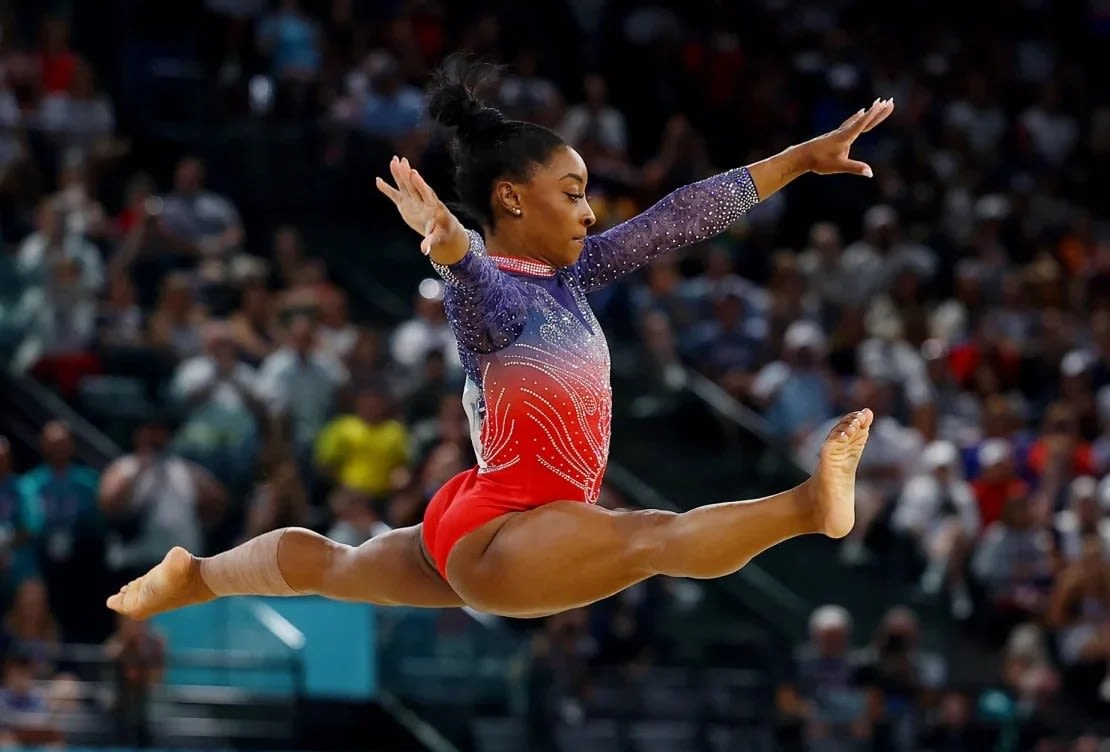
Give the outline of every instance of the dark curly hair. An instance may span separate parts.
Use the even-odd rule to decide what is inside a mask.
[[[473,61],[454,55],[446,61],[431,84],[427,108],[430,118],[439,125],[454,130],[451,152],[455,170],[455,186],[460,205],[466,217],[486,228],[493,228],[495,219],[490,200],[493,185],[500,179],[525,181],[536,165],[545,163],[555,150],[567,144],[560,136],[547,128],[528,122],[506,119],[499,110],[484,105],[476,93],[497,69],[491,64]]]

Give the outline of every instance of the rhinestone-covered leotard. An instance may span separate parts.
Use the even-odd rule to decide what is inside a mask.
[[[470,248],[462,260],[450,266],[433,265],[446,282],[445,305],[467,375],[463,398],[479,465],[448,482],[430,502],[424,521],[425,545],[440,571],[445,574],[447,553],[460,537],[506,512],[520,511],[558,500],[593,502],[598,498],[608,458],[611,416],[610,358],[607,343],[585,295],[637,269],[665,253],[721,233],[759,201],[749,172],[741,167],[676,190],[638,216],[588,239],[576,264],[558,269],[526,259],[487,256],[480,236],[472,231]]]

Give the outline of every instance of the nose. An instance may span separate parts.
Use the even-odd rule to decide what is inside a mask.
[[[587,202],[586,207],[586,211],[581,221],[582,221],[583,226],[589,228],[596,222],[596,216],[591,206]]]

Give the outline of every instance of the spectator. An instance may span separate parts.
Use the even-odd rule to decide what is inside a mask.
[[[69,84],[65,91],[47,95],[41,104],[40,119],[42,128],[52,136],[59,150],[78,154],[85,158],[111,156],[111,141],[115,128],[115,115],[110,99],[98,90],[94,74],[91,68],[85,61],[77,60],[73,68]]]
[[[329,497],[329,507],[335,521],[327,533],[329,538],[343,544],[356,547],[376,536],[389,531],[391,527],[381,520],[375,509],[376,505],[372,499],[360,491],[344,486],[338,486]]]
[[[0,715],[5,719],[0,732],[0,739],[10,745],[31,746],[44,744],[55,745],[62,741],[62,735],[51,715],[46,695],[35,686],[32,658],[18,651],[5,656],[3,685],[0,689]]]
[[[169,351],[176,358],[182,359],[196,355],[201,349],[201,326],[206,316],[204,309],[196,300],[188,276],[180,273],[167,275],[163,282],[160,299],[150,317],[148,335],[151,346]]]
[[[796,322],[787,330],[783,340],[783,359],[769,364],[756,374],[751,390],[756,401],[763,409],[778,437],[796,446],[832,417],[836,398],[835,386],[827,370],[826,341],[819,328],[810,322]]]
[[[184,422],[175,440],[175,446],[182,454],[195,461],[235,488],[251,482],[258,457],[269,423],[258,376],[252,368],[238,358],[230,327],[224,322],[209,322],[203,329],[204,353],[180,363],[173,379],[172,393],[183,412]]]
[[[626,180],[628,175],[627,155],[628,145],[626,121],[623,114],[610,103],[606,81],[602,74],[590,73],[583,80],[584,101],[567,109],[560,130],[562,136],[580,152],[588,162],[594,175],[602,180]]]
[[[297,314],[288,323],[285,346],[268,356],[261,366],[258,377],[258,390],[274,415],[287,419],[290,423],[292,441],[306,478],[310,478],[312,449],[316,436],[333,414],[339,389],[347,382],[348,375],[341,362],[317,350],[317,324],[309,315]]]
[[[320,347],[323,352],[339,360],[345,360],[356,344],[359,335],[357,327],[350,322],[347,298],[346,294],[339,289],[327,291],[319,297],[319,333]]]
[[[1047,616],[1056,633],[1058,652],[1066,669],[1073,670],[1087,666],[1102,672],[1099,694],[1103,702],[1110,702],[1110,566],[1105,559],[1101,539],[1094,534],[1083,539],[1080,557],[1065,568],[1055,583]]]
[[[24,580],[17,588],[13,602],[4,619],[5,641],[10,648],[18,651],[29,660],[34,678],[41,680],[49,679],[54,676],[61,644],[61,632],[50,609],[46,587],[41,579],[33,578]]]
[[[390,405],[386,394],[377,389],[363,389],[354,396],[354,413],[338,417],[323,427],[316,442],[315,451],[316,462],[323,472],[337,483],[373,499],[381,498],[390,491],[393,474],[408,463],[410,452],[408,432],[402,423],[390,416]]]
[[[1003,510],[1012,502],[1026,502],[1029,494],[1028,485],[1018,477],[1014,465],[1013,451],[1009,442],[1003,439],[993,438],[983,442],[978,452],[979,477],[973,481],[981,521],[984,529],[1001,519]]]
[[[2,586],[0,597],[10,596],[9,590],[35,570],[34,553],[26,544],[27,534],[25,523],[22,517],[23,512],[18,479],[13,470],[13,462],[10,443],[7,437],[0,436],[0,542],[0,582]]]
[[[160,219],[162,230],[176,251],[194,264],[200,264],[202,274],[210,281],[222,283],[228,279],[231,264],[245,241],[245,234],[239,213],[231,201],[223,196],[205,189],[205,166],[197,157],[186,157],[180,161],[175,171],[173,192],[165,199]]]
[[[851,658],[852,622],[850,614],[841,606],[827,605],[814,610],[809,620],[809,641],[796,648],[789,679],[779,687],[777,704],[780,712],[788,721],[801,724],[806,749],[834,752],[852,749],[871,734],[865,691],[856,681],[854,664]]]
[[[446,320],[443,304],[443,283],[437,280],[427,279],[420,283],[416,300],[414,316],[397,327],[393,334],[390,351],[393,359],[404,368],[412,370],[422,364],[428,351],[434,349],[446,353],[451,371],[461,371],[461,363],[457,350],[457,344]]]
[[[1091,476],[1082,476],[1074,479],[1070,485],[1067,507],[1053,515],[1054,549],[1065,562],[1074,562],[1080,558],[1084,540],[1092,535],[1101,541],[1105,555],[1110,559],[1110,522],[1100,505],[1098,497],[1101,492],[1105,494],[1110,484],[1105,484],[1100,488]]]
[[[165,641],[149,627],[148,623],[120,617],[117,622],[117,630],[109,637],[104,646],[106,657],[110,659],[115,672],[115,692],[113,703],[116,719],[116,742],[142,748],[150,746],[152,739],[149,714],[152,689],[162,682],[165,669]]]
[[[120,457],[106,468],[99,487],[99,504],[109,528],[107,558],[113,579],[121,585],[141,575],[159,562],[172,547],[179,545],[193,551],[206,551],[205,533],[221,521],[227,502],[225,491],[215,479],[201,467],[169,452],[170,430],[164,421],[154,418],[147,421],[135,431],[133,453]]]
[[[93,293],[100,292],[104,282],[103,265],[98,250],[82,237],[67,230],[62,213],[56,205],[48,200],[39,205],[36,217],[37,231],[22,241],[18,254],[19,273],[34,284],[42,285],[48,283],[59,262],[69,260],[76,262],[79,282],[84,290]]]
[[[21,515],[33,543],[50,598],[50,611],[57,615],[65,639],[79,639],[84,625],[89,624],[88,614],[99,602],[98,587],[104,552],[101,522],[96,503],[98,475],[93,469],[74,463],[73,438],[67,425],[57,420],[44,425],[41,434],[41,454],[43,463],[20,478],[19,485],[22,507]]]
[[[239,305],[229,318],[230,332],[238,351],[239,358],[249,366],[256,367],[277,348],[278,342],[275,332],[274,309],[271,294],[263,282],[259,280],[249,280],[239,287]]]
[[[988,526],[972,561],[972,572],[984,588],[999,629],[1007,629],[1028,618],[1037,619],[1043,616],[1048,603],[1049,590],[1052,580],[1052,562],[1050,554],[1050,538],[1046,531],[1038,527],[1032,515],[1028,499],[1010,498],[1003,506],[1000,518]]]
[[[937,718],[923,730],[918,748],[924,752],[939,752],[943,750],[975,750],[988,749],[995,740],[991,729],[982,723],[975,717],[971,700],[966,693],[958,691],[946,691],[940,701]]]
[[[316,78],[320,73],[322,62],[321,47],[318,30],[313,22],[303,11],[298,0],[281,0],[276,10],[263,18],[257,32],[260,47],[269,59],[272,73],[277,79],[291,81],[306,81]]]
[[[950,587],[952,612],[958,618],[965,619],[971,615],[972,605],[965,569],[980,526],[979,512],[971,486],[958,475],[958,454],[955,446],[949,442],[939,441],[927,445],[923,455],[924,472],[910,479],[903,490],[892,518],[892,526],[895,531],[908,536],[915,542],[928,565],[920,583],[924,593],[936,594],[945,584]]]
[[[422,118],[424,105],[422,92],[405,82],[398,62],[389,52],[377,51],[368,58],[365,65],[368,89],[358,116],[358,126],[366,135],[387,143],[398,151],[411,151],[403,147],[414,142]]]
[[[935,705],[947,678],[947,665],[942,657],[921,647],[918,622],[915,613],[904,607],[895,607],[886,612],[871,644],[862,650],[856,658],[859,668],[857,678],[861,685],[876,691],[881,698],[883,723],[889,727],[891,740],[895,749],[912,750],[916,739],[924,727],[924,710]]]
[[[275,451],[260,474],[265,480],[256,486],[247,504],[245,530],[242,537],[244,541],[273,530],[288,527],[308,527],[312,524],[307,494],[295,459],[282,451]]]

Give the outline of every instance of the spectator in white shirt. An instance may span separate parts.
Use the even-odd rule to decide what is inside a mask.
[[[899,498],[892,517],[892,529],[908,537],[917,545],[927,564],[921,583],[922,591],[934,595],[947,583],[950,588],[952,611],[957,618],[968,618],[972,608],[966,576],[968,557],[980,527],[978,507],[972,488],[959,474],[958,448],[950,441],[933,441],[923,451],[923,471],[908,481]]]
[[[177,165],[174,180],[174,190],[165,200],[161,215],[162,229],[179,253],[207,262],[205,271],[217,277],[227,274],[232,260],[245,241],[244,229],[237,208],[225,197],[204,188],[205,172],[203,163],[197,158],[187,157]]]
[[[461,369],[456,340],[447,321],[443,303],[444,286],[440,281],[428,278],[419,283],[414,316],[400,325],[394,332],[391,343],[391,353],[395,361],[404,368],[417,372],[426,360],[429,351],[436,350],[446,353],[448,367],[457,372]]]

